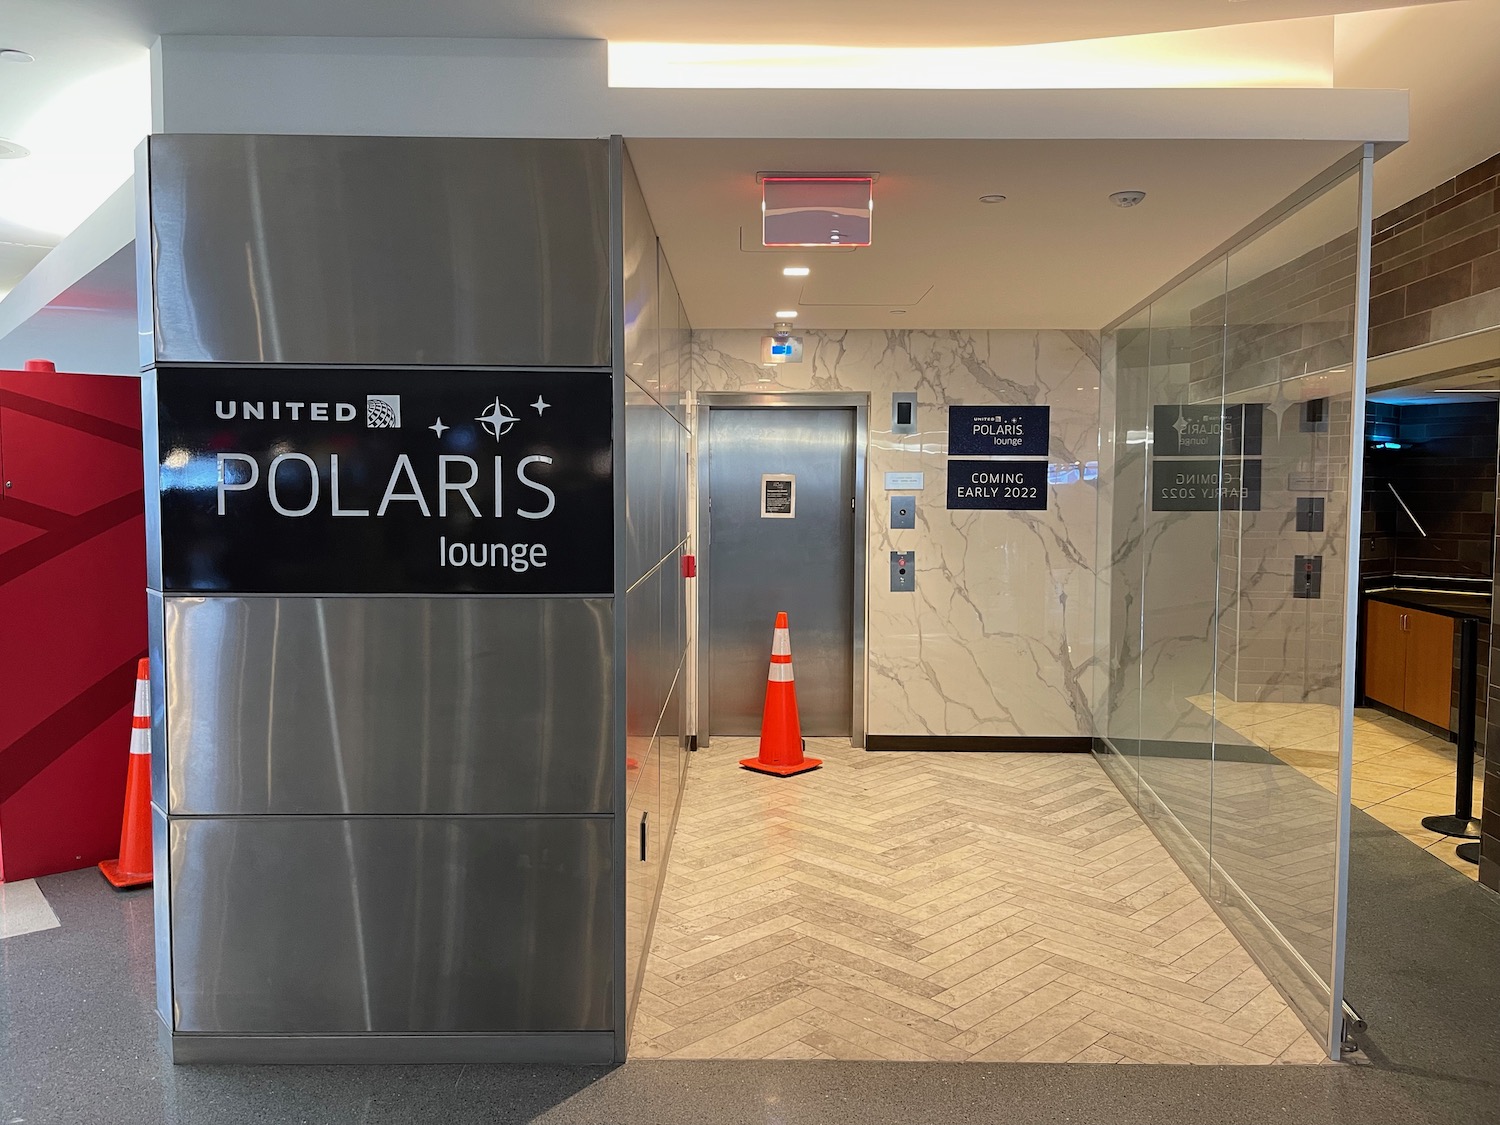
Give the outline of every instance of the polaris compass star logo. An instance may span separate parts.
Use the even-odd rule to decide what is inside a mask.
[[[519,419],[510,411],[509,407],[501,403],[497,397],[491,405],[475,418],[489,435],[497,440],[511,430]]]

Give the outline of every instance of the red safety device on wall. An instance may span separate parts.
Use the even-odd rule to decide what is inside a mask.
[[[146,648],[145,545],[139,377],[60,374],[33,360],[25,372],[0,372],[0,654],[0,881],[13,881],[92,865],[117,853],[127,768],[135,674]]]
[[[685,578],[695,578],[697,573],[696,566],[696,556],[689,554],[682,555],[682,576]]]

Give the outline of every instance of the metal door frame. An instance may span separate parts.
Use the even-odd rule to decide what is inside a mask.
[[[712,453],[712,431],[708,421],[712,409],[776,408],[781,407],[853,409],[855,416],[853,557],[851,561],[852,680],[851,745],[863,749],[866,736],[868,531],[867,461],[869,393],[800,391],[796,392],[704,392],[697,394],[693,429],[697,455],[694,469],[697,489],[697,551],[702,564],[698,580],[698,666],[695,726],[700,747],[709,745],[711,735],[702,719],[711,713],[710,638],[704,635],[704,608],[709,602],[706,586],[713,575],[708,486]]]

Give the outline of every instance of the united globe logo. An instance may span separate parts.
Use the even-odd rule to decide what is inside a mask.
[[[400,395],[367,395],[367,428],[400,428],[401,420]]]

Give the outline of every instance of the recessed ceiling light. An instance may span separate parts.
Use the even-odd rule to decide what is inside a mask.
[[[0,48],[0,62],[6,62],[22,64],[34,62],[34,56],[23,50],[12,48]]]
[[[793,277],[804,277],[810,275],[810,268],[803,266],[790,266],[782,268],[784,276]]]
[[[16,143],[0,138],[0,159],[20,159],[30,155],[30,150]]]
[[[797,311],[793,310],[782,310],[775,313],[775,317],[779,319],[791,319],[797,316]]]
[[[1146,195],[1145,191],[1135,190],[1127,190],[1113,193],[1108,198],[1117,206],[1123,208],[1133,207],[1143,201]]]
[[[1004,202],[1008,198],[1003,194],[987,194],[979,197],[979,202],[990,204]]]

